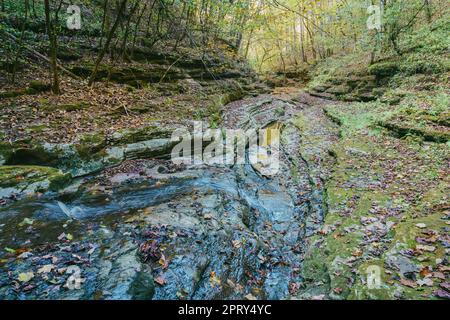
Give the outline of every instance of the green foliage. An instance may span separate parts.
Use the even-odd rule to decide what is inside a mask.
[[[399,70],[398,62],[394,61],[390,61],[386,62],[381,62],[373,65],[368,68],[368,70],[369,74],[377,76],[379,78],[386,77],[390,77],[396,74]]]
[[[412,32],[406,35],[403,45],[406,51],[411,51],[430,54],[441,54],[446,52],[450,46],[450,37],[448,36],[450,32],[450,24],[449,15],[447,14],[432,23],[431,25],[424,25],[415,32]]]
[[[405,61],[401,65],[400,70],[404,73],[408,75],[419,74],[436,74],[445,72],[450,69],[448,59],[444,60],[442,57],[434,55],[427,53],[420,52],[408,55]]]

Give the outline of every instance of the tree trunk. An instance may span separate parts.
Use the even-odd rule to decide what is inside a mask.
[[[431,0],[424,0],[425,7],[426,11],[427,19],[428,23],[431,23],[432,21],[432,13]]]
[[[139,5],[139,1],[136,1],[136,2],[131,11],[128,18],[125,28],[125,34],[122,42],[121,49],[121,53],[122,59],[124,58],[126,51],[127,45],[127,41],[129,36],[130,30],[131,21]]]
[[[52,76],[53,77],[52,84],[52,90],[54,94],[59,94],[60,92],[59,79],[57,63],[57,43],[56,32],[54,27],[54,23],[51,20],[51,16],[49,0],[44,0],[45,10],[45,15],[47,30],[48,35],[50,43],[50,56]]]
[[[302,21],[300,24],[300,40],[301,50],[302,58],[302,62],[307,63],[308,63],[307,55],[306,54],[304,44],[304,39],[305,35],[304,35],[303,18]]]
[[[147,8],[148,3],[146,2],[144,5],[144,6],[140,15],[139,16],[135,27],[134,34],[132,42],[131,56],[133,56],[137,38],[142,18]]]
[[[12,79],[12,84],[16,83],[15,82],[16,73],[18,60],[20,56],[22,49],[25,31],[28,18],[29,0],[24,0],[25,8],[25,15],[22,26],[20,39],[18,43],[18,47],[13,66]]]
[[[107,28],[108,10],[108,0],[104,0],[103,15],[102,22],[102,26],[101,28],[102,32],[99,44],[99,48],[103,46],[103,41],[105,34],[105,29],[110,29],[108,28]]]
[[[32,3],[32,10],[34,18],[37,18],[37,15],[35,5],[35,0],[33,0]]]
[[[116,19],[112,28],[109,33],[106,43],[95,63],[95,66],[93,71],[89,79],[89,86],[92,86],[98,71],[99,66],[105,55],[110,45],[115,32],[118,26],[123,12],[126,6],[127,0],[123,0],[118,11]]]

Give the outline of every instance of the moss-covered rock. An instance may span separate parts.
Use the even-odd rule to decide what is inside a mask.
[[[399,68],[399,63],[395,61],[385,61],[387,62],[382,62],[376,63],[372,65],[368,68],[368,71],[370,75],[375,75],[378,79],[387,77],[391,77],[398,73],[400,71]]]
[[[59,170],[51,167],[31,166],[0,166],[0,198],[9,196],[12,194],[25,193],[27,194],[37,192],[56,191],[64,187],[70,182],[71,178],[70,174],[65,174]]]
[[[51,85],[42,81],[37,80],[33,80],[29,83],[29,87],[37,92],[42,92],[47,91],[51,89]]]
[[[447,143],[450,139],[450,135],[449,131],[443,131],[435,130],[432,128],[422,128],[410,126],[406,125],[408,124],[397,123],[393,121],[380,121],[379,125],[386,128],[392,132],[396,136],[400,138],[410,135],[415,135],[421,137],[426,141],[441,143]]]
[[[437,278],[429,279],[427,271],[442,268],[445,244],[434,240],[433,236],[442,235],[446,232],[445,191],[448,182],[444,171],[447,165],[448,147],[442,144],[428,143],[426,150],[413,140],[399,140],[376,128],[377,121],[392,110],[389,106],[378,102],[331,105],[326,107],[327,112],[341,125],[341,140],[332,147],[337,161],[326,184],[328,212],[322,230],[309,239],[310,245],[303,264],[302,274],[305,279],[305,292],[320,288],[327,298],[335,299],[431,299],[441,280]],[[370,268],[379,268],[381,282],[378,288],[370,288],[367,284]],[[420,244],[427,243],[428,247]]]
[[[45,148],[42,144],[35,142],[31,142],[26,144],[17,143],[11,146],[9,152],[9,156],[5,162],[6,164],[11,165],[33,165],[52,166],[58,163],[59,155],[56,153],[52,152]]]
[[[0,99],[12,98],[17,97],[23,95],[27,93],[27,89],[17,89],[15,90],[0,92]]]
[[[32,81],[31,81],[28,87],[19,89],[9,90],[11,91],[0,92],[0,99],[12,98],[24,95],[28,95],[37,94],[51,89],[50,85],[40,81],[34,80]]]
[[[81,158],[86,159],[93,158],[97,156],[98,157],[100,152],[106,147],[106,138],[104,134],[100,133],[92,133],[90,134],[86,134],[82,136],[79,140],[79,142],[75,144],[75,149],[77,150],[78,154]]]
[[[332,86],[325,91],[328,93],[330,93],[338,96],[346,94],[350,92],[352,88],[345,84],[338,84],[340,85]]]
[[[170,138],[172,131],[163,129],[153,126],[147,126],[142,128],[131,130],[122,130],[114,133],[110,140],[113,145],[123,145],[130,144],[138,142],[151,140],[154,139],[166,138]]]
[[[82,56],[80,54],[73,50],[69,48],[63,46],[58,48],[57,56],[58,58],[59,59],[63,61],[72,61],[81,59]]]

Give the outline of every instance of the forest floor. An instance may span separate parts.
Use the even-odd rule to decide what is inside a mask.
[[[36,64],[22,70],[15,87],[2,80],[0,131],[0,250],[0,297],[8,299],[64,298],[73,299],[239,299],[419,299],[450,298],[448,255],[450,246],[449,163],[447,85],[444,77],[422,75],[404,79],[402,86],[373,99],[376,78],[346,75],[326,83],[313,79],[314,88],[280,87],[269,90],[233,54],[218,55],[210,67],[223,76],[212,80],[195,53],[189,53],[183,66],[170,68],[174,57],[166,56],[135,64],[103,63],[109,73],[91,89],[82,81],[62,76],[63,95],[52,95],[45,84],[47,73]],[[211,127],[261,129],[274,122],[282,125],[281,143],[283,147],[280,173],[272,178],[261,176],[256,168],[245,166],[221,167],[175,165],[168,160],[172,146],[170,134],[182,125],[191,128],[193,120],[202,120]],[[71,63],[71,70],[90,68],[88,57]],[[380,281],[374,289],[367,284],[368,276],[374,270],[380,274]],[[356,82],[357,94],[341,83]],[[82,289],[72,290],[78,283]]]
[[[414,139],[398,139],[390,132],[377,124],[377,118],[383,111],[368,103],[339,103],[323,107],[327,116],[340,125],[340,139],[329,149],[336,161],[326,182],[328,212],[322,229],[310,240],[310,249],[304,264],[304,277],[310,281],[311,292],[319,291],[320,286],[328,287],[321,293],[335,298],[362,299],[414,299],[438,297],[448,298],[448,271],[450,209],[448,205],[449,171],[448,163],[449,150],[447,145],[426,142]],[[381,281],[380,286],[372,290],[367,284],[368,276],[374,270],[380,271]],[[317,117],[298,120],[301,126],[308,129],[317,124]]]

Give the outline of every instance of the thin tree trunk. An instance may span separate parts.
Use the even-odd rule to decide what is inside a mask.
[[[108,7],[108,0],[104,0],[103,15],[102,22],[102,26],[101,28],[102,32],[99,44],[99,48],[103,46],[103,41],[105,34],[105,30],[107,26]]]
[[[45,10],[45,15],[47,30],[50,42],[50,53],[51,69],[53,78],[52,85],[52,90],[54,94],[60,94],[59,79],[57,63],[57,45],[56,32],[53,24],[51,20],[50,11],[50,7],[49,0],[44,0]]]
[[[141,22],[143,16],[147,8],[148,3],[146,2],[144,5],[144,6],[140,15],[139,16],[135,27],[134,34],[132,42],[131,56],[133,56],[135,48],[137,38],[139,29]]]
[[[22,49],[25,31],[26,26],[28,18],[29,0],[24,0],[25,8],[25,15],[22,26],[21,31],[21,35],[18,43],[18,47],[13,66],[12,79],[12,84],[14,84],[16,75],[18,60],[20,56]]]
[[[121,47],[121,53],[122,59],[125,55],[126,51],[126,46],[130,31],[130,27],[132,18],[134,15],[139,5],[139,1],[136,1],[136,2],[131,11],[127,21],[125,29],[125,33]]]
[[[244,55],[245,59],[249,58],[248,57],[249,50],[253,34],[254,30],[254,28],[252,28],[249,33],[247,42]]]
[[[34,18],[37,18],[37,15],[35,5],[35,0],[33,0],[32,3],[32,10]]]
[[[429,24],[432,22],[432,13],[431,0],[424,0],[426,10],[427,20]]]
[[[150,34],[151,22],[151,21],[153,14],[153,10],[155,5],[157,1],[158,0],[154,0],[150,8],[148,17],[147,21],[147,25],[145,37],[148,38]]]
[[[305,52],[304,43],[304,35],[303,18],[302,21],[300,24],[300,41],[302,57],[302,61],[305,63],[308,63],[308,60]]]

